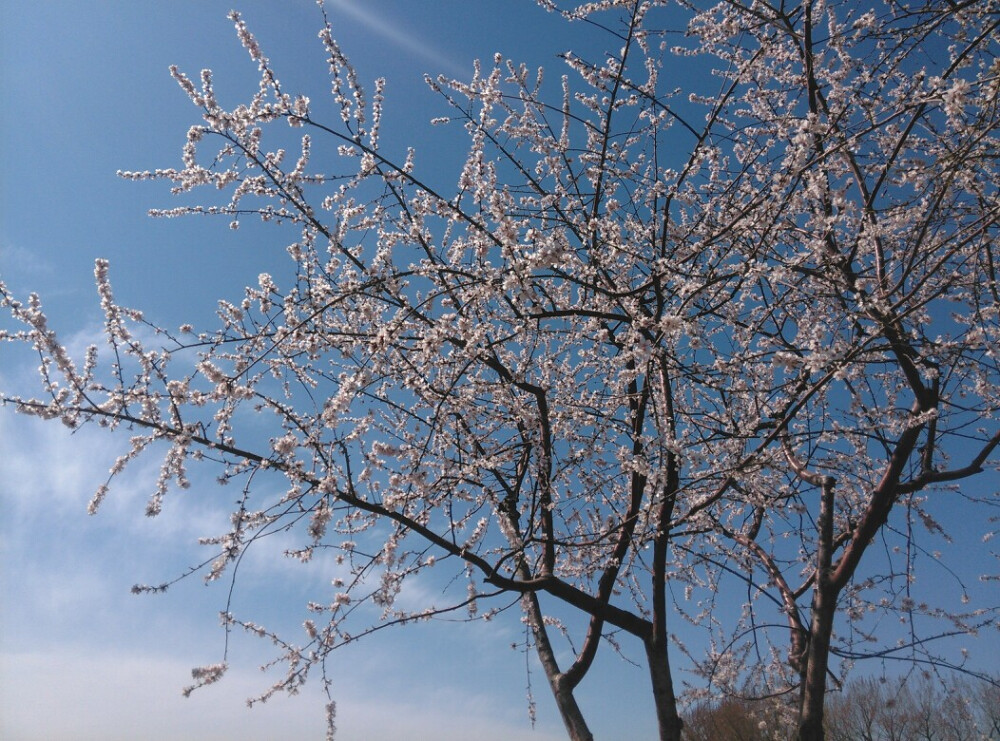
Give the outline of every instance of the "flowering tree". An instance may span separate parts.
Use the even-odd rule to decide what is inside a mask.
[[[798,5],[727,2],[702,10],[661,1],[612,0],[569,7],[541,0],[551,11],[604,27],[617,50],[598,60],[572,52],[555,98],[540,74],[497,56],[467,80],[429,80],[451,110],[438,124],[464,127],[470,148],[455,191],[443,192],[423,180],[416,152],[397,159],[380,146],[383,83],[368,96],[325,21],[319,36],[329,59],[334,121],[306,96],[290,94],[239,15],[232,14],[240,40],[260,70],[260,87],[247,104],[224,110],[206,70],[198,83],[172,70],[204,119],[189,130],[180,169],[122,173],[126,178],[170,181],[178,194],[209,186],[229,193],[228,202],[156,212],[225,214],[235,227],[251,216],[295,229],[287,276],[262,275],[241,300],[221,303],[217,329],[172,333],[115,302],[105,260],[95,270],[112,361],[106,366],[92,347],[81,366],[65,352],[34,295],[24,302],[1,290],[15,325],[1,337],[33,346],[40,356],[43,396],[4,395],[18,410],[77,426],[90,422],[134,431],[111,476],[162,440],[169,444],[147,514],[157,515],[170,485],[186,486],[190,461],[216,465],[221,480],[243,482],[230,530],[204,542],[218,550],[206,577],[219,578],[258,538],[281,529],[300,534],[299,560],[333,549],[350,570],[334,598],[310,603],[304,639],[282,636],[227,612],[226,623],[275,640],[289,672],[264,695],[294,690],[339,647],[385,625],[425,620],[460,609],[485,620],[517,602],[571,738],[592,737],[574,695],[603,642],[635,641],[646,657],[661,739],[680,739],[681,724],[669,649],[670,586],[678,585],[677,612],[709,630],[713,647],[694,664],[722,691],[750,679],[777,693],[797,688],[799,738],[823,738],[823,703],[833,659],[861,656],[854,642],[878,612],[924,613],[972,631],[992,615],[915,602],[908,591],[916,536],[903,532],[902,564],[867,556],[877,536],[894,538],[893,515],[941,531],[925,503],[931,490],[976,501],[953,486],[997,461],[1000,321],[994,255],[997,230],[998,8],[988,1],[907,6],[805,1]],[[407,610],[396,600],[404,584],[445,565],[464,577],[465,589],[446,604]],[[569,662],[559,662],[555,645],[566,614],[583,615],[585,626]],[[729,617],[711,610],[732,578],[747,585],[752,598]],[[681,92],[660,79],[677,68],[713,70],[704,86]],[[196,669],[197,687],[221,678],[225,664]],[[287,127],[300,134],[298,157],[286,163]],[[270,475],[284,478],[280,494],[259,483]],[[671,47],[671,28],[688,32]]]

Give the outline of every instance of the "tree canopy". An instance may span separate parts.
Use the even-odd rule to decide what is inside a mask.
[[[130,448],[112,465],[111,478],[163,440],[169,445],[146,514],[160,513],[172,486],[187,487],[189,464],[210,465],[242,491],[228,531],[202,542],[215,549],[206,578],[219,579],[265,534],[288,530],[301,539],[294,559],[334,550],[351,571],[333,598],[311,602],[303,636],[279,636],[245,616],[226,614],[227,623],[275,640],[288,671],[266,694],[295,690],[340,647],[382,628],[459,612],[484,621],[518,607],[572,739],[592,737],[574,695],[599,651],[637,644],[645,657],[662,740],[680,738],[678,657],[685,656],[710,690],[730,695],[750,682],[766,694],[794,693],[799,739],[823,738],[824,696],[858,658],[879,653],[962,667],[962,659],[939,654],[931,637],[995,626],[997,606],[940,604],[913,596],[914,561],[925,537],[943,534],[938,500],[976,512],[960,538],[990,536],[996,497],[965,484],[998,463],[1000,300],[997,290],[999,7],[990,1],[915,4],[835,2],[700,4],[614,0],[579,5],[540,0],[570,24],[599,25],[611,51],[566,51],[557,83],[500,54],[477,63],[471,79],[428,78],[448,112],[434,122],[466,138],[468,155],[453,188],[444,191],[421,174],[422,152],[383,149],[384,83],[363,84],[320,14],[330,94],[289,91],[240,14],[232,14],[238,37],[260,72],[260,87],[245,104],[223,108],[208,70],[197,80],[171,69],[202,117],[188,132],[181,167],[121,175],[169,183],[175,194],[204,193],[208,203],[167,208],[157,215],[218,214],[238,226],[258,218],[294,235],[283,274],[263,273],[242,297],[220,301],[216,327],[168,329],[115,302],[107,260],[97,260],[95,276],[105,316],[107,347],[70,358],[34,295],[23,301],[1,288],[12,322],[1,338],[33,347],[40,360],[40,394],[3,393],[18,410],[75,426],[91,423],[132,430]],[[446,601],[412,609],[396,602],[403,585],[444,566],[464,584]],[[704,629],[707,649],[671,642],[675,619]],[[880,643],[887,616],[914,627],[902,646]],[[196,687],[221,678],[224,663],[195,670]],[[110,478],[92,500],[95,512],[110,489]]]

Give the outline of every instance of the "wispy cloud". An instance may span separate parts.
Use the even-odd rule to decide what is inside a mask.
[[[360,23],[374,33],[391,42],[398,47],[421,59],[431,63],[434,66],[426,71],[431,74],[447,73],[456,77],[468,71],[459,63],[431,45],[426,43],[394,22],[390,17],[372,10],[353,0],[331,0],[327,7],[342,13]]]
[[[177,493],[153,522],[142,516],[144,498],[156,474],[157,460],[135,462],[94,519],[85,515],[85,503],[125,441],[105,430],[86,428],[74,434],[57,424],[22,417],[0,409],[0,503],[7,514],[0,526],[4,595],[0,644],[0,738],[22,741],[69,738],[114,741],[136,738],[165,741],[193,738],[321,738],[323,722],[320,682],[310,682],[300,698],[281,698],[247,711],[244,699],[260,694],[280,673],[261,674],[255,667],[275,656],[269,644],[238,634],[229,637],[231,669],[221,683],[183,699],[179,690],[190,682],[190,667],[219,660],[224,638],[214,616],[224,603],[225,589],[202,589],[197,577],[159,596],[131,596],[128,585],[149,575],[175,576],[190,561],[193,535],[212,533],[230,498]],[[379,738],[450,741],[475,737],[484,741],[552,741],[560,736],[556,712],[549,710],[535,732],[528,725],[518,658],[508,649],[512,638],[496,623],[467,625],[430,623],[383,634],[331,657],[339,741]],[[328,586],[336,566],[321,559],[304,569],[274,552],[289,544],[281,536],[254,554],[239,590],[237,611],[265,623],[293,636],[300,616],[299,595],[268,587],[268,577],[299,588]],[[421,603],[434,598],[433,582],[410,584],[404,598]],[[449,646],[450,651],[428,663],[427,646]],[[209,483],[195,476],[193,491],[210,492]],[[535,688],[541,705],[548,703],[543,686]],[[291,580],[291,567],[303,572]]]
[[[21,273],[33,277],[40,275],[47,277],[52,275],[55,271],[52,263],[43,259],[36,252],[17,244],[7,243],[0,243],[0,265],[4,266],[6,272],[16,268]]]
[[[155,652],[136,653],[63,646],[58,655],[43,650],[1,655],[4,712],[0,714],[0,736],[10,740],[77,739],[175,741],[193,738],[238,738],[255,741],[283,738],[322,738],[324,728],[323,703],[319,682],[309,683],[298,697],[281,697],[247,710],[245,698],[259,694],[266,682],[252,666],[232,667],[220,683],[183,698],[179,689],[190,682],[190,668],[197,659],[189,650],[171,656]],[[375,696],[353,688],[354,679],[334,680],[337,708],[337,741],[404,738],[414,741],[462,741],[473,737],[485,741],[554,741],[565,736],[554,723],[541,724],[533,731],[525,720],[525,709],[520,705],[502,707],[488,690],[480,693],[455,686],[444,678],[398,697],[384,690]]]

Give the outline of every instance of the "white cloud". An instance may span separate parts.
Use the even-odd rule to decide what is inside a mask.
[[[36,278],[51,278],[55,272],[53,264],[42,258],[37,250],[32,250],[17,244],[5,243],[0,243],[0,262],[10,269],[16,267],[17,273]]]
[[[238,491],[215,486],[210,466],[192,470],[193,488],[168,495],[163,513],[153,520],[143,516],[145,500],[153,488],[160,460],[154,452],[134,462],[116,482],[97,516],[86,516],[86,503],[128,441],[125,436],[91,426],[72,432],[57,422],[32,419],[0,407],[0,511],[0,570],[4,597],[0,604],[0,737],[7,741],[83,741],[221,739],[323,738],[323,702],[316,675],[299,698],[279,697],[249,712],[244,699],[260,694],[276,677],[254,669],[275,654],[268,642],[237,635],[229,642],[233,668],[223,681],[184,700],[179,690],[190,681],[190,667],[221,660],[225,640],[216,616],[225,605],[228,582],[202,587],[198,575],[162,595],[135,597],[128,593],[132,582],[170,579],[210,553],[194,544],[195,537],[221,532]],[[532,658],[534,691],[543,723],[533,732],[527,721],[524,656],[509,646],[524,639],[514,612],[485,625],[437,621],[385,631],[335,653],[329,662],[338,709],[338,741],[407,740],[545,741],[564,737],[544,677]],[[304,566],[276,555],[282,548],[300,544],[282,533],[252,551],[239,575],[234,612],[294,637],[300,628],[305,600],[322,597],[337,569],[325,555]],[[400,602],[412,608],[443,601],[440,591],[450,566],[442,563],[406,586]],[[0,383],[6,387],[18,368],[8,366]],[[598,708],[607,688],[598,688]]]
[[[3,655],[0,677],[3,707],[0,716],[0,735],[7,741],[184,741],[191,739],[229,739],[245,741],[284,739],[323,739],[325,727],[323,708],[325,701],[315,681],[296,697],[279,697],[248,710],[244,699],[261,691],[263,676],[249,668],[231,670],[219,683],[182,698],[180,688],[190,682],[190,661],[156,652],[136,653],[91,650],[77,647],[53,651],[37,650]],[[396,696],[368,685],[359,688],[350,681],[339,681],[334,689],[337,711],[337,741],[367,741],[405,738],[409,741],[465,741],[473,736],[479,741],[551,741],[564,736],[556,726],[544,726],[532,731],[525,718],[525,707],[499,708],[485,678],[480,692],[461,689],[443,677],[434,688]]]
[[[219,524],[233,496],[212,484],[173,494],[160,518],[144,518],[143,506],[157,469],[155,456],[139,462],[117,483],[97,516],[86,516],[86,502],[125,441],[92,427],[73,433],[56,422],[28,418],[0,409],[0,429],[5,455],[0,456],[0,506],[6,514],[0,524],[4,600],[0,604],[0,737],[8,741],[112,741],[141,738],[149,740],[323,738],[323,698],[316,675],[299,698],[278,697],[248,712],[244,699],[260,694],[278,675],[255,670],[275,653],[267,642],[235,634],[230,641],[231,672],[220,683],[182,699],[180,689],[190,682],[190,667],[220,660],[225,639],[216,617],[225,604],[227,583],[202,588],[198,575],[162,595],[137,597],[128,593],[131,582],[173,577],[203,554],[193,539]],[[510,650],[509,627],[434,622],[387,631],[337,653],[331,659],[339,741],[404,738],[430,741],[514,739],[545,741],[563,736],[555,711],[544,712],[545,728],[533,733],[526,719],[523,658]],[[327,558],[304,566],[275,559],[270,545],[246,564],[236,588],[237,614],[296,634],[305,599],[330,584]],[[410,584],[405,600],[433,599],[433,583]],[[550,700],[543,678],[537,672],[535,692],[542,707]]]
[[[466,72],[465,68],[434,47],[425,43],[394,23],[385,15],[379,15],[354,0],[334,0],[329,7],[342,12],[362,24],[372,32],[386,39],[396,46],[434,65],[428,72],[435,76],[443,71],[452,75],[460,76]],[[336,27],[333,34],[336,36]]]

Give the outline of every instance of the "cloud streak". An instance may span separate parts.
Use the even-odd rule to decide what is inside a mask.
[[[435,69],[427,71],[434,75],[444,72],[454,76],[462,75],[465,71],[463,66],[437,49],[421,40],[391,21],[386,15],[375,12],[351,0],[332,0],[328,6],[356,21],[375,34],[389,41],[394,45],[419,58],[435,65]]]

